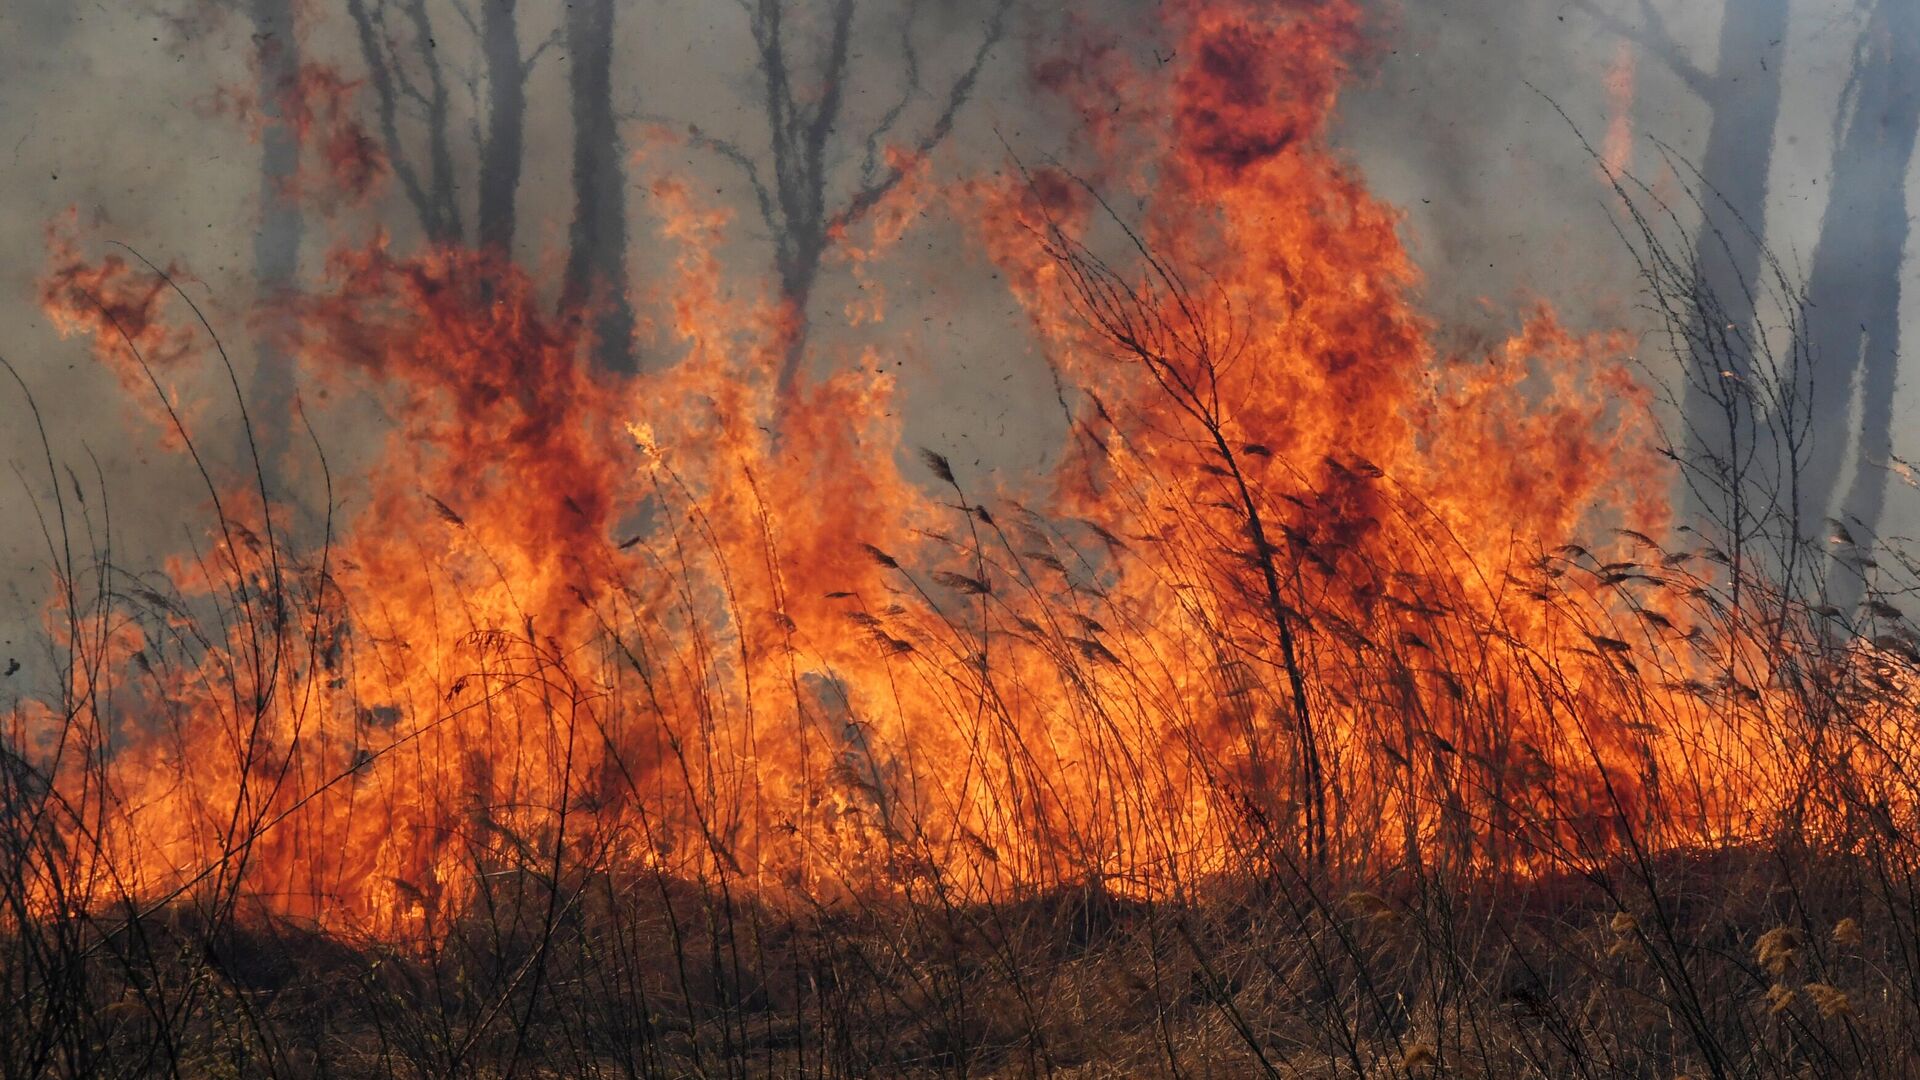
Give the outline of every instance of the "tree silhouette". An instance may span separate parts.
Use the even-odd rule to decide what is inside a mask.
[[[557,31],[529,54],[523,55],[518,20],[518,0],[478,0],[477,14],[468,0],[452,0],[460,26],[474,41],[481,63],[478,69],[461,70],[455,51],[445,48],[427,0],[346,0],[375,104],[378,130],[389,166],[429,243],[460,243],[468,240],[453,147],[453,94],[460,87],[479,105],[484,82],[486,128],[473,131],[479,160],[477,244],[510,254],[516,226],[515,204],[523,162],[527,80],[542,55],[557,42]],[[408,138],[417,126],[425,138],[423,150]]]
[[[616,5],[613,0],[574,0],[568,6],[565,26],[574,137],[573,178],[575,204],[562,297],[562,309],[591,322],[594,354],[602,367],[614,371],[631,371],[635,365],[632,346],[634,319],[628,290],[624,155],[612,99],[612,55]]]
[[[1909,0],[1874,0],[1855,52],[1853,69],[1839,108],[1828,200],[1809,273],[1807,322],[1814,360],[1807,388],[1812,407],[1814,442],[1802,483],[1817,513],[1830,510],[1864,527],[1863,544],[1879,531],[1892,450],[1892,405],[1899,362],[1901,266],[1910,231],[1905,185],[1920,127],[1920,7]],[[1849,460],[1847,453],[1850,408],[1856,379],[1861,401],[1857,446]],[[1843,598],[1858,599],[1858,581],[1836,581]],[[1830,504],[1851,467],[1852,480],[1838,504]]]
[[[847,102],[857,89],[855,37],[859,0],[832,0],[819,33],[806,36],[791,24],[792,3],[781,0],[740,0],[753,39],[768,145],[759,156],[739,144],[695,132],[692,141],[725,157],[744,172],[754,192],[757,209],[773,238],[773,264],[784,317],[778,385],[781,401],[788,401],[803,365],[810,332],[809,306],[824,257],[844,229],[859,222],[899,186],[907,174],[944,142],[974,90],[988,57],[1004,35],[1011,0],[992,0],[981,33],[964,65],[936,92],[929,87],[916,31],[924,5],[921,0],[907,0],[897,17],[901,70],[885,110],[856,134],[848,128]],[[915,102],[927,96],[935,101],[935,112],[916,133],[900,130]],[[842,165],[857,155],[859,166],[848,182],[841,179]]]
[[[480,37],[488,88],[487,133],[482,144],[478,214],[478,239],[481,246],[504,254],[511,254],[516,222],[516,200],[524,154],[525,82],[533,64],[522,56],[515,0],[481,0]]]
[[[1637,0],[1638,21],[1630,21],[1590,0],[1576,1],[1605,28],[1635,43],[1667,67],[1712,110],[1706,145],[1698,163],[1701,219],[1693,249],[1696,318],[1687,331],[1693,357],[1710,357],[1726,367],[1689,373],[1682,405],[1683,443],[1687,461],[1714,474],[1714,483],[1686,488],[1688,517],[1709,516],[1730,534],[1741,534],[1752,526],[1736,500],[1740,485],[1733,481],[1769,450],[1761,444],[1762,432],[1740,400],[1753,365],[1755,300],[1752,284],[1762,280],[1767,183],[1780,104],[1780,78],[1788,17],[1788,0],[1742,0],[1725,4],[1714,71],[1700,69],[1673,35],[1652,0]]]
[[[250,0],[249,13],[256,53],[258,99],[263,121],[259,191],[260,219],[253,250],[255,283],[263,295],[274,298],[293,288],[297,274],[304,221],[291,188],[299,168],[299,134],[285,110],[299,74],[301,60],[292,0]],[[291,359],[278,329],[264,322],[254,337],[256,360],[250,396],[255,406],[270,415],[281,415],[291,406],[294,384]],[[278,461],[291,425],[276,422],[261,425],[259,453],[264,466],[270,468]]]

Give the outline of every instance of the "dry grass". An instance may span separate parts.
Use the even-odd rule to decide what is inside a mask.
[[[1792,463],[1800,336],[1789,327],[1780,349],[1742,357],[1761,373],[1727,407],[1748,430],[1773,426],[1789,468],[1754,473],[1683,462],[1728,516],[1689,552],[1641,542],[1646,573],[1690,601],[1702,633],[1679,641],[1621,599],[1632,575],[1577,550],[1543,556],[1529,585],[1587,631],[1581,670],[1541,664],[1511,643],[1530,685],[1488,686],[1488,636],[1441,579],[1420,632],[1393,640],[1303,585],[1297,553],[1254,528],[1267,500],[1241,471],[1226,420],[1190,393],[1196,440],[1219,449],[1248,547],[1230,559],[1164,544],[1155,566],[1261,625],[1281,711],[1266,772],[1192,751],[1222,777],[1210,795],[1242,809],[1207,838],[1232,856],[1190,876],[1109,860],[1098,836],[1067,830],[1020,867],[977,836],[973,877],[943,869],[910,806],[870,836],[859,889],[757,891],[722,857],[673,864],[622,859],[591,824],[523,835],[475,809],[459,897],[414,934],[362,939],[285,916],[248,889],[250,856],[281,819],[235,806],[225,848],[179,891],[156,899],[119,888],[103,828],[117,810],[99,715],[111,629],[128,618],[171,627],[141,664],[197,666],[239,627],[256,657],[319,652],[285,595],[325,589],[325,569],[273,552],[284,586],[243,580],[198,609],[122,575],[91,540],[92,512],[61,505],[48,516],[70,620],[54,651],[79,671],[51,712],[84,761],[52,767],[16,717],[0,747],[0,1076],[1070,1076],[1890,1077],[1920,1074],[1920,862],[1905,755],[1920,719],[1902,695],[1920,661],[1887,599],[1900,552],[1864,599],[1883,640],[1863,665],[1860,637],[1829,612],[1825,563],[1777,492]],[[1089,624],[1125,628],[1126,611],[1056,606],[1035,591],[976,618],[908,604],[862,624],[888,652],[913,657],[1016,623],[1093,718],[1181,728],[1154,673],[1169,649],[1222,652],[1219,642],[1094,633]],[[873,548],[883,568],[989,605],[1000,583],[1135,554],[1081,552],[1037,514],[1018,521],[1047,551],[991,541],[1018,514],[975,505],[937,454],[926,464],[958,497],[953,563],[924,571]],[[1660,775],[1652,752],[1631,775],[1585,733],[1597,709],[1623,732],[1673,728],[1668,681],[1691,654],[1751,642],[1764,625],[1778,661],[1758,675],[1728,659],[1723,683],[1687,689],[1705,716],[1739,721],[1680,748],[1703,756],[1694,775]],[[1180,395],[1180,365],[1209,361],[1202,326],[1163,321],[1141,334],[1141,294],[1059,235],[1055,251],[1097,330]],[[1721,371],[1726,340],[1686,340],[1699,305],[1655,218],[1635,216],[1651,295],[1695,372]],[[1380,693],[1377,728],[1322,742],[1311,717],[1332,684]],[[971,703],[1014,696],[995,670],[903,662],[902,670]],[[514,679],[570,686],[570,661],[529,630],[490,637],[488,650],[533,656]],[[1172,775],[1117,748],[1107,766],[1140,782],[1113,795],[1112,811],[1149,813]],[[1508,738],[1517,729],[1560,739],[1543,751],[1569,767],[1516,782]],[[1014,794],[1040,790],[1044,777],[1013,751],[996,760]],[[606,626],[607,655],[665,626]],[[241,722],[283,706],[266,692],[238,712]],[[871,759],[845,783],[886,788]],[[1558,730],[1540,722],[1568,701],[1583,703]],[[687,773],[686,807],[712,796]],[[1164,475],[1165,490],[1212,482]],[[1703,548],[1716,569],[1685,568]],[[1752,817],[1725,829],[1729,806]]]

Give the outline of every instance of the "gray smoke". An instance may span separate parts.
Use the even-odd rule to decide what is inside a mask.
[[[1019,0],[861,0],[837,45],[835,0],[779,4],[614,0],[610,113],[578,123],[563,1],[312,0],[299,57],[365,79],[365,46],[351,8],[384,13],[384,40],[407,65],[392,137],[425,170],[440,154],[451,201],[465,223],[500,217],[499,194],[481,183],[489,136],[486,28],[462,15],[511,9],[525,69],[521,164],[510,232],[514,254],[560,286],[576,218],[574,131],[616,129],[632,148],[650,124],[698,135],[649,152],[648,167],[678,171],[733,208],[737,226],[724,254],[746,284],[778,288],[778,241],[755,191],[777,190],[762,50],[752,13],[779,9],[803,97],[844,47],[844,102],[822,149],[818,186],[829,215],[874,181],[871,141],[911,142],[938,129],[957,83],[980,61],[933,159],[945,177],[1002,167],[1007,143],[1035,160],[1068,146],[1071,118],[1035,101],[1028,64],[1059,35],[1057,5]],[[0,322],[11,330],[0,347],[36,393],[59,460],[100,463],[122,558],[175,550],[201,520],[196,477],[135,414],[78,342],[59,340],[33,303],[46,223],[73,206],[89,237],[118,239],[188,273],[183,283],[222,329],[250,388],[284,394],[271,372],[256,373],[251,311],[265,279],[315,279],[327,247],[386,227],[404,247],[431,231],[397,182],[373,206],[328,220],[307,216],[291,269],[255,248],[262,221],[263,145],[216,107],[216,92],[259,85],[257,0],[153,0],[144,4],[18,0],[0,10]],[[1553,303],[1575,326],[1647,328],[1629,258],[1608,224],[1616,208],[1556,102],[1595,144],[1609,127],[1608,73],[1632,63],[1633,169],[1666,183],[1652,139],[1697,162],[1705,153],[1714,114],[1684,72],[1734,70],[1741,59],[1716,56],[1725,18],[1743,18],[1743,6],[1678,0],[1418,0],[1379,11],[1381,32],[1343,106],[1336,139],[1381,194],[1406,210],[1405,235],[1424,273],[1423,300],[1454,347],[1499,336],[1532,298]],[[942,449],[962,468],[1012,481],[1049,461],[1061,432],[1049,377],[1015,306],[983,259],[966,253],[967,225],[930,213],[888,261],[888,322],[852,332],[834,325],[857,284],[828,264],[804,298],[815,318],[814,363],[874,345],[902,381],[909,441]],[[1765,236],[1786,258],[1808,262],[1819,238],[1842,101],[1870,3],[1791,0],[1781,54],[1779,119],[1765,189]],[[0,383],[0,454],[19,471],[0,488],[0,590],[12,612],[0,621],[0,667],[26,644],[49,570],[33,504],[51,498],[38,440],[19,395]],[[670,255],[654,239],[645,193],[630,175],[625,189],[626,265],[641,293],[660,280]],[[196,422],[215,458],[234,460],[233,413],[212,370],[185,389],[208,402]],[[1151,3],[1114,0],[1094,20],[1122,28],[1127,48],[1152,55]],[[376,418],[347,407],[330,415],[319,434],[346,459]],[[1913,402],[1903,385],[1893,400],[1894,453],[1920,458],[1905,433]],[[1886,533],[1912,532],[1911,507],[1896,497]],[[360,91],[371,133],[384,139],[371,82]],[[1915,326],[1911,289],[1900,297],[1903,325]],[[990,24],[1004,16],[999,41],[980,54]],[[1657,27],[1672,47],[1662,57],[1646,41]],[[437,134],[421,118],[428,102],[444,120]],[[602,204],[588,229],[619,220]]]

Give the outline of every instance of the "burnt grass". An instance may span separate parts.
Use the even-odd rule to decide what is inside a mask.
[[[497,889],[427,941],[356,941],[240,909],[223,916],[187,902],[143,913],[38,920],[6,942],[7,1003],[0,1043],[6,1076],[1246,1076],[1906,1076],[1920,1066],[1920,904],[1882,860],[1821,854],[1782,843],[1620,861],[1586,874],[1481,882],[1404,870],[1363,890],[1316,877],[1246,881],[1179,906],[1128,899],[1093,884],[989,904],[870,900],[796,910],[752,902],[712,881],[586,876],[560,884],[562,915],[548,919],[557,893],[535,878]]]

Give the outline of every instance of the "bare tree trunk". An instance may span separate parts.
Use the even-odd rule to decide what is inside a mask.
[[[1899,359],[1900,273],[1910,228],[1904,185],[1920,130],[1920,9],[1909,0],[1878,0],[1858,51],[1849,94],[1852,107],[1834,156],[1830,193],[1810,271],[1808,324],[1813,350],[1812,396],[1814,444],[1804,486],[1823,506],[1851,466],[1852,482],[1837,510],[1857,520],[1867,535],[1854,534],[1864,544],[1877,532],[1884,504],[1887,466],[1892,450],[1892,404]],[[1846,454],[1853,383],[1858,377],[1862,403],[1858,445],[1850,461]]]
[[[614,0],[574,0],[569,4],[566,26],[574,132],[573,180],[576,203],[562,298],[565,310],[591,319],[594,355],[607,370],[626,372],[635,368],[632,344],[634,318],[628,293],[623,152],[612,105],[611,65],[615,7]]]
[[[782,308],[779,332],[782,336],[777,350],[782,359],[777,384],[779,399],[784,404],[792,391],[803,365],[811,330],[810,300],[825,250],[824,236],[814,240],[784,244],[778,258]]]
[[[250,13],[258,54],[258,95],[265,124],[261,139],[260,220],[254,243],[254,273],[258,289],[268,301],[267,309],[294,286],[303,230],[303,217],[289,190],[299,166],[299,136],[283,113],[289,94],[295,90],[300,62],[292,0],[251,0]],[[262,412],[269,422],[257,425],[260,461],[271,473],[286,449],[286,433],[292,429],[282,416],[291,406],[294,388],[293,369],[282,328],[272,318],[262,324],[255,338],[256,366],[252,378],[250,406]]]
[[[488,87],[488,132],[481,153],[478,218],[478,240],[480,247],[510,259],[516,224],[516,197],[522,170],[526,102],[525,75],[517,24],[517,0],[483,0],[481,32]]]
[[[1769,172],[1780,103],[1780,74],[1788,13],[1788,0],[1746,0],[1728,5],[1722,21],[1716,71],[1697,88],[1712,109],[1712,121],[1700,167],[1704,212],[1694,251],[1698,318],[1688,337],[1710,369],[1690,373],[1684,398],[1685,448],[1690,462],[1716,462],[1716,481],[1699,494],[1722,493],[1733,501],[1727,506],[1691,505],[1689,517],[1710,514],[1732,533],[1745,532],[1737,487],[1754,457],[1765,452],[1755,444],[1764,428],[1739,399],[1752,369],[1754,297],[1763,273],[1763,234]]]
[[[855,0],[836,0],[832,11],[828,43],[820,62],[820,97],[811,103],[797,97],[792,82],[797,59],[789,53],[781,0],[759,0],[752,22],[764,87],[774,176],[773,196],[780,224],[776,232],[776,267],[781,287],[785,339],[778,386],[782,402],[788,397],[804,359],[809,321],[807,307],[825,248],[829,212],[826,199],[828,151],[843,106],[855,7]]]
[[[408,11],[415,33],[424,46],[420,51],[425,59],[428,78],[428,134],[432,168],[431,204],[437,212],[429,218],[429,238],[437,242],[457,242],[463,231],[459,204],[456,195],[451,146],[450,94],[439,62],[437,41],[424,0],[409,0]]]

